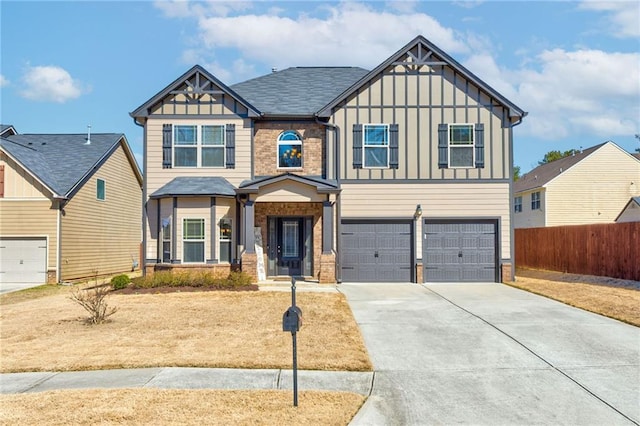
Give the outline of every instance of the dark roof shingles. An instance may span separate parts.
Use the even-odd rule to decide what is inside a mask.
[[[220,177],[176,177],[149,196],[152,198],[160,198],[172,196],[227,196],[231,197],[235,196],[235,187],[224,178]]]
[[[301,116],[312,116],[369,72],[365,69],[357,67],[293,67],[232,85],[232,89],[266,115]]]
[[[87,134],[20,134],[7,137],[2,139],[2,146],[25,167],[46,185],[59,195],[66,196],[74,187],[124,136],[123,134],[107,134],[97,133],[91,135],[91,143],[87,145]]]

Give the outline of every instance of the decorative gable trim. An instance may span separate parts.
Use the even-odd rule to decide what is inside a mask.
[[[201,65],[196,65],[185,73],[131,113],[130,114],[137,122],[142,123],[139,119],[151,116],[151,109],[164,100],[167,96],[178,95],[183,95],[190,102],[196,103],[200,101],[204,95],[224,95],[229,96],[247,109],[249,117],[258,117],[262,114],[248,102],[206,70]]]
[[[424,37],[420,35],[414,39],[338,96],[319,111],[316,116],[323,117],[328,117],[332,114],[332,110],[344,100],[352,95],[359,89],[390,66],[401,65],[412,71],[424,66],[435,67],[448,66],[497,100],[509,110],[509,117],[521,118],[525,117],[527,113],[507,99],[452,58]]]

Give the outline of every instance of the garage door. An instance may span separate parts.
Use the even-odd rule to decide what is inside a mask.
[[[497,240],[496,235],[497,221],[433,221],[425,220],[423,228],[423,260],[424,272],[423,276],[425,282],[497,282]]]
[[[371,221],[367,222],[357,221],[343,221],[341,229],[342,243],[341,249],[342,257],[342,280],[346,282],[411,282],[412,276],[412,234],[413,228],[411,222]]]
[[[47,282],[46,259],[47,253],[46,238],[14,238],[0,237],[0,283],[23,284],[43,284]]]

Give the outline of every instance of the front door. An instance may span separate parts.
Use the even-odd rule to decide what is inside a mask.
[[[312,261],[313,244],[312,239],[312,217],[268,217],[268,243],[267,247],[268,261],[267,275],[272,276],[307,276],[312,275],[313,268]]]
[[[302,274],[303,247],[303,218],[277,218],[277,247],[276,274],[287,276],[298,276]]]

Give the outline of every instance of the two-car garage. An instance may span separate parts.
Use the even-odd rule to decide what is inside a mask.
[[[7,284],[43,284],[47,282],[47,239],[43,237],[0,237],[0,283]]]
[[[423,219],[421,229],[422,276],[424,282],[498,282],[498,219]],[[416,222],[412,220],[343,220],[341,226],[341,269],[343,282],[408,282],[415,281]]]

